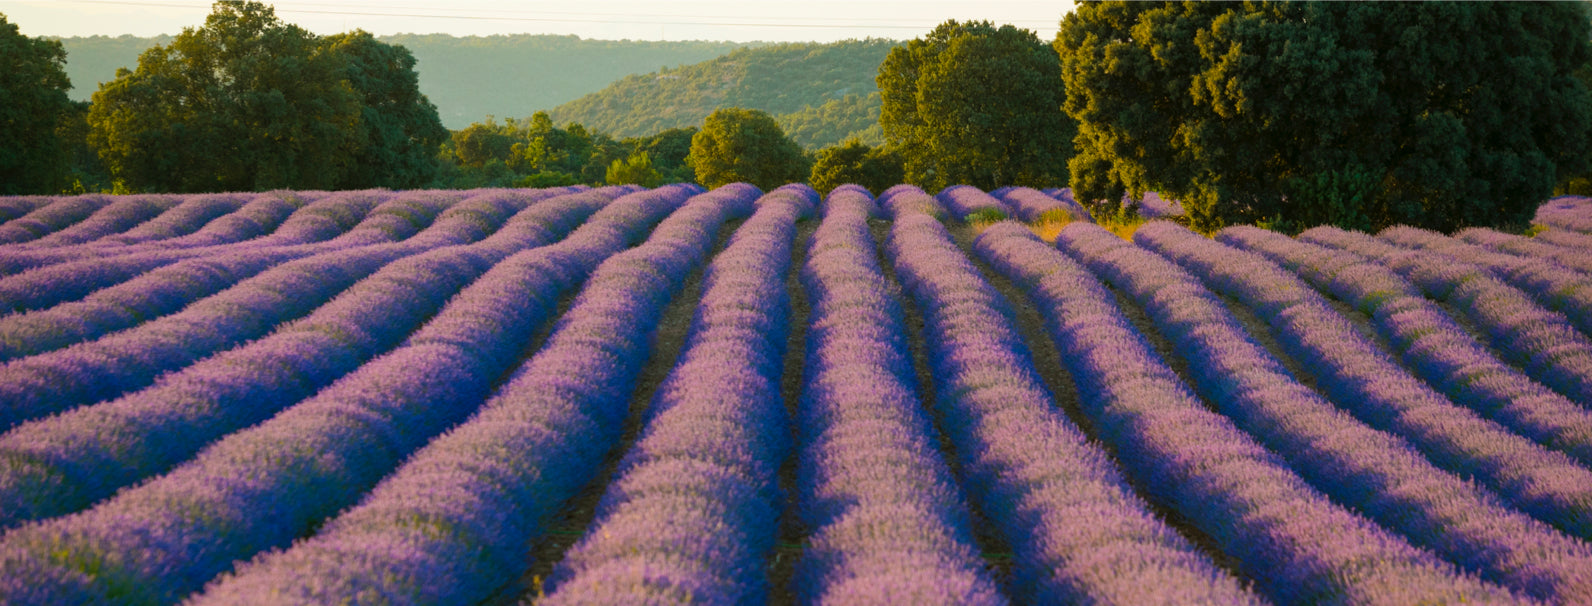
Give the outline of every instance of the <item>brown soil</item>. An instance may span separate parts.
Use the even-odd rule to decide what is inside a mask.
[[[800,523],[796,489],[796,455],[801,449],[794,423],[791,427],[793,448],[780,468],[780,487],[786,499],[780,525],[780,537],[768,564],[770,587],[769,603],[776,606],[795,605],[796,597],[791,586],[795,565],[801,556],[809,530]],[[803,379],[803,364],[805,356],[805,339],[811,311],[806,293],[799,280],[799,272],[806,260],[808,244],[819,224],[819,219],[815,217],[798,223],[793,249],[793,259],[786,282],[791,304],[790,326],[781,385],[783,398],[791,418],[795,420]]]

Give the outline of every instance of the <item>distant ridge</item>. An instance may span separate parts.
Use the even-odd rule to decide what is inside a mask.
[[[598,90],[627,75],[649,72],[665,66],[695,63],[758,44],[715,41],[631,41],[587,40],[574,36],[540,35],[506,35],[457,37],[445,34],[379,36],[382,41],[406,46],[416,57],[421,91],[437,106],[445,127],[458,130],[489,115],[520,118],[562,104]],[[76,100],[88,100],[101,82],[112,79],[118,67],[135,68],[139,53],[153,45],[169,43],[171,36],[141,37],[127,35],[60,38],[68,53],[66,70],[74,86],[69,96]]]
[[[852,136],[877,143],[878,90],[875,81],[878,67],[897,40],[869,39],[826,43],[788,43],[738,49],[723,56],[692,65],[624,77],[605,88],[556,107],[550,114],[556,123],[577,122],[618,137],[640,136],[675,127],[698,126],[714,109],[731,106],[762,110],[778,117],[787,132],[809,149],[831,144]]]

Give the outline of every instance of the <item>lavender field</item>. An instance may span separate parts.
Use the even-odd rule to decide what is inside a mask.
[[[936,196],[905,184],[878,196],[848,185],[823,198],[803,184],[764,191],[739,183],[708,191],[696,186],[633,187],[0,198],[0,604],[1592,604],[1592,198],[1556,198],[1541,205],[1531,237],[1473,228],[1449,235],[1400,226],[1372,235],[1319,226],[1294,237],[1241,225],[1206,237],[1179,226],[1177,202],[1148,196],[1131,242],[1097,225],[1067,190],[949,188]]]

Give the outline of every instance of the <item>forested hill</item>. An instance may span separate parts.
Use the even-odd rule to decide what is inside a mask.
[[[625,77],[603,89],[557,107],[550,112],[556,124],[575,122],[619,137],[644,135],[675,127],[698,126],[714,109],[731,106],[762,110],[776,116],[799,143],[811,147],[833,143],[853,134],[867,139],[877,137],[878,98],[875,77],[885,55],[899,42],[890,40],[872,39],[827,43],[790,43],[739,49],[723,56],[692,65]]]
[[[489,115],[521,118],[581,97],[628,75],[653,71],[665,66],[697,63],[752,44],[712,41],[631,41],[587,40],[574,36],[534,35],[512,35],[457,37],[444,34],[380,36],[381,41],[406,47],[416,56],[420,89],[436,105],[445,127],[458,130]],[[88,100],[100,82],[111,79],[118,67],[135,68],[138,54],[148,47],[169,42],[169,35],[156,38],[91,36],[60,39],[68,52],[67,71],[74,87],[69,96],[77,100]]]

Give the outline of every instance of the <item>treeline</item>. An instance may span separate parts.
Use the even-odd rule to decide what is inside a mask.
[[[905,44],[874,40],[742,50],[705,64],[624,80],[612,90],[693,91],[694,97],[631,94],[580,101],[592,118],[569,121],[566,108],[500,123],[491,118],[451,133],[440,128],[434,106],[416,89],[412,54],[359,32],[320,39],[279,21],[265,5],[224,0],[204,26],[143,53],[138,68],[103,86],[86,109],[65,99],[59,44],[23,38],[5,23],[0,42],[38,60],[0,75],[0,85],[16,91],[0,146],[0,180],[10,192],[54,191],[48,166],[77,166],[79,187],[92,187],[93,168],[126,189],[176,191],[228,189],[520,185],[747,181],[765,187],[805,179],[821,191],[849,181],[877,190],[904,181],[934,191],[951,185],[1069,187],[1099,217],[1126,216],[1149,191],[1180,200],[1193,228],[1253,223],[1288,231],[1324,224],[1368,230],[1399,223],[1444,230],[1470,225],[1520,224],[1556,188],[1584,187],[1592,170],[1592,18],[1585,3],[1080,3],[1051,43],[1012,25],[950,21]],[[870,70],[875,88],[839,86]],[[830,52],[847,60],[814,62],[801,59]],[[830,96],[823,104],[795,105],[819,92]],[[845,132],[839,143],[815,143]]]

